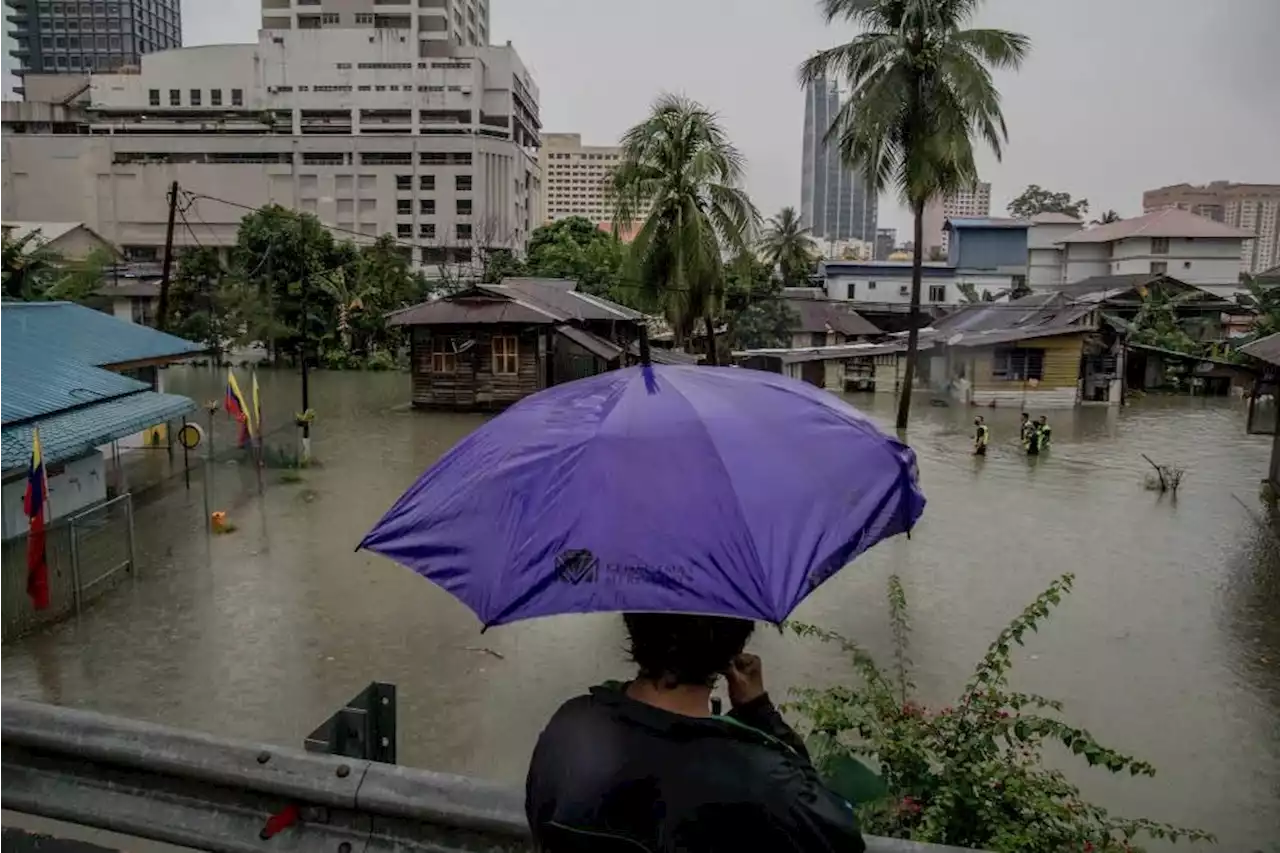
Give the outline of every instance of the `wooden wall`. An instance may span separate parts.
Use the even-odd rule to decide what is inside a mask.
[[[961,359],[966,366],[965,375],[971,382],[971,401],[977,405],[1059,408],[1075,406],[1078,396],[1083,335],[1078,334],[1032,339],[1010,345],[1025,349],[1038,349],[1044,351],[1042,379],[1034,386],[1021,380],[1008,380],[991,376],[994,347],[966,351],[961,349],[954,350],[953,366]]]
[[[415,407],[479,410],[503,408],[545,387],[545,358],[540,353],[540,338],[548,329],[540,327],[462,326],[419,327],[413,329],[411,351],[412,403]],[[474,346],[456,355],[457,369],[451,373],[433,373],[432,368],[432,349],[435,336],[475,341]],[[518,372],[514,374],[497,374],[493,373],[492,340],[495,335],[513,335],[517,337]]]

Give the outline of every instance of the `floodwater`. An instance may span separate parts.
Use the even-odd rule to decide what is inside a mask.
[[[993,443],[988,459],[969,456],[971,411],[929,406],[920,397],[911,433],[929,506],[914,536],[883,543],[824,586],[796,615],[853,636],[887,661],[889,634],[883,592],[889,574],[901,574],[910,602],[918,685],[925,704],[949,704],[995,633],[1058,574],[1075,572],[1075,590],[1015,658],[1014,686],[1064,699],[1068,718],[1112,746],[1154,762],[1156,779],[1131,779],[1068,764],[1088,795],[1119,811],[1216,831],[1222,851],[1272,850],[1280,834],[1280,547],[1257,496],[1271,441],[1244,435],[1243,404],[1223,399],[1148,398],[1126,408],[1050,412],[1055,444],[1046,456],[1028,460],[1016,446],[1016,411],[987,411]],[[269,471],[265,500],[235,465],[217,467],[213,500],[239,527],[232,535],[203,536],[200,489],[173,488],[138,511],[141,577],[99,600],[84,616],[3,648],[3,693],[274,743],[294,744],[371,679],[398,684],[400,762],[519,783],[538,730],[559,702],[594,682],[626,673],[618,618],[609,616],[554,618],[480,632],[472,614],[434,586],[384,559],[352,551],[359,538],[422,470],[484,418],[407,411],[408,378],[401,374],[319,373],[313,380],[314,451],[323,464],[292,485]],[[794,686],[849,678],[849,669],[832,650],[762,629],[754,640],[775,696]],[[1143,489],[1148,467],[1141,454],[1188,469],[1177,501]],[[196,369],[172,369],[168,388],[201,400],[220,396],[222,377]],[[296,374],[266,372],[262,394],[268,413],[298,409]],[[891,423],[893,402],[885,395],[850,398],[883,423]]]

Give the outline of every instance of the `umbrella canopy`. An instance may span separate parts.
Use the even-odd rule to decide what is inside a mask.
[[[520,402],[466,438],[436,463],[396,502],[359,545],[402,563],[447,590],[475,611],[486,627],[544,615],[605,611],[639,611],[713,614],[781,623],[806,595],[864,550],[915,525],[926,503],[916,481],[914,453],[836,396],[780,375],[739,368],[652,366],[613,371],[547,389]]]

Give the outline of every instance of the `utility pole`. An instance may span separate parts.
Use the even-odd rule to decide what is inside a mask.
[[[178,201],[179,185],[176,180],[171,183],[168,195],[168,216],[157,315],[157,329],[161,331],[166,330],[168,315],[170,278],[173,250],[173,242],[176,210]]]
[[[300,284],[301,322],[302,339],[301,344],[301,400],[303,420],[302,427],[302,450],[300,463],[304,465],[309,464],[311,455],[309,405],[309,384],[308,351],[310,322],[308,300],[309,271],[304,269]]]

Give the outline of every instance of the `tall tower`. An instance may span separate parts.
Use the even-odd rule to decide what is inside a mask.
[[[449,46],[485,46],[489,44],[490,0],[424,0],[396,2],[385,0],[310,0],[301,4],[283,0],[261,0],[262,29],[267,30],[340,28],[345,29],[364,27],[405,31],[418,43],[420,56],[445,55]]]
[[[823,79],[807,84],[805,90],[805,111],[803,137],[801,195],[801,218],[816,240],[830,243],[856,240],[874,245],[877,227],[877,196],[867,186],[862,174],[849,169],[840,160],[838,146],[826,142],[825,137],[840,108],[839,88],[835,82]]]
[[[77,3],[52,3],[39,0],[4,0],[9,33],[15,42],[10,54],[19,63],[13,74],[20,78],[27,73],[60,73],[85,75],[95,72],[107,72],[138,63],[143,54],[180,47],[182,40],[180,0],[81,0]]]

